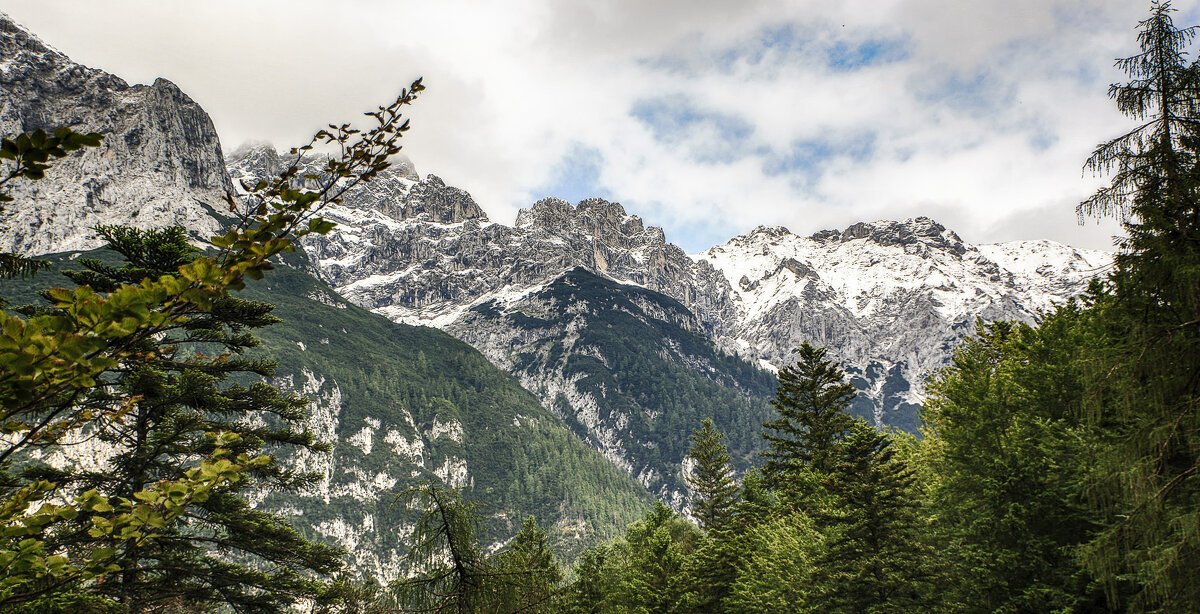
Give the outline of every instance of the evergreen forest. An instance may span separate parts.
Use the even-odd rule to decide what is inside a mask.
[[[119,258],[88,258],[68,274],[76,287],[44,290],[41,303],[22,306],[12,299],[0,313],[0,610],[7,612],[382,612],[593,613],[1200,612],[1200,65],[1186,58],[1196,30],[1175,25],[1169,3],[1156,1],[1137,29],[1137,53],[1116,63],[1129,79],[1108,94],[1135,127],[1100,144],[1084,166],[1109,182],[1077,207],[1081,219],[1113,217],[1124,226],[1113,268],[1082,295],[1031,324],[977,321],[975,333],[929,384],[919,435],[876,429],[852,412],[855,389],[827,350],[804,343],[778,375],[771,409],[760,423],[726,437],[704,416],[686,427],[688,508],[632,501],[640,517],[602,543],[566,550],[537,522],[547,506],[527,499],[564,496],[558,467],[546,466],[501,495],[522,517],[515,538],[489,549],[490,522],[471,488],[456,490],[432,479],[395,495],[416,520],[405,540],[409,573],[389,584],[343,572],[346,554],[290,527],[286,518],[246,503],[256,489],[283,496],[310,488],[316,476],[291,471],[281,458],[330,451],[304,426],[306,400],[269,379],[295,343],[269,334],[281,312],[244,289],[267,282],[305,284],[275,269],[300,235],[330,231],[320,208],[386,168],[409,124],[401,113],[425,88],[418,79],[393,103],[370,114],[370,129],[330,126],[309,144],[333,144],[346,153],[331,160],[320,183],[287,170],[276,179],[246,186],[248,199],[228,203],[235,223],[204,252],[191,247],[181,230],[97,229]],[[496,397],[528,394],[480,373],[473,391],[458,389],[437,375],[476,358],[444,355],[429,337],[415,337],[433,376],[379,362],[394,396],[419,395],[404,379],[425,376],[444,391],[435,404],[485,422]],[[56,159],[98,144],[102,136],[63,129],[3,139],[1,183],[39,180]],[[94,441],[118,450],[107,470],[62,470],[32,461],[38,451]],[[45,262],[4,253],[0,262],[7,285],[47,274]],[[550,448],[529,448],[523,462],[585,467],[591,460]],[[573,287],[551,287],[550,293],[601,292],[603,284],[580,273]],[[622,491],[616,482],[571,495],[596,501]],[[747,431],[761,438],[762,455],[746,459]],[[510,467],[486,467],[491,482],[511,482]],[[584,378],[601,378],[582,361],[571,366]],[[630,510],[613,502],[610,515],[626,518]],[[494,446],[518,446],[498,434]]]

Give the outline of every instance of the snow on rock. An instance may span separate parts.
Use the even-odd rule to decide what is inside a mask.
[[[737,322],[727,333],[735,350],[782,367],[791,349],[805,340],[826,346],[868,381],[863,390],[869,397],[884,389],[885,380],[869,378],[869,373],[897,373],[911,388],[896,400],[914,404],[921,402],[925,375],[946,364],[959,341],[972,330],[975,318],[1035,321],[1040,312],[1083,291],[1089,278],[1103,273],[1112,256],[1100,251],[1078,250],[1049,240],[973,246],[931,219],[922,217],[900,222],[857,223],[841,231],[827,230],[803,238],[781,227],[762,227],[694,256],[719,271],[732,288]]]

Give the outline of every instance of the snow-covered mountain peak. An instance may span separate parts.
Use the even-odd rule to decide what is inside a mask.
[[[953,321],[979,311],[980,307],[1010,299],[1025,306],[1027,316],[1081,290],[1087,279],[1101,272],[1109,256],[1102,252],[1075,249],[1049,241],[1023,242],[978,247],[965,243],[957,234],[925,216],[899,222],[887,221],[854,224],[842,231],[828,230],[804,238],[764,226],[696,256],[721,271],[733,289],[743,314],[752,318],[782,302],[817,293],[834,297],[839,305],[858,318],[887,314],[899,296],[920,293],[931,297],[939,316]]]
[[[1046,310],[1061,302],[1061,297],[1080,293],[1092,277],[1103,276],[1112,268],[1113,254],[1105,251],[1075,248],[1058,242],[1046,240],[1026,241],[978,245],[978,251],[1010,274],[1012,283],[1028,295],[1034,307],[1039,310]]]
[[[843,230],[824,230],[813,234],[808,238],[822,243],[831,242],[846,242],[858,240],[865,240],[882,246],[899,245],[905,246],[919,243],[957,255],[962,255],[965,250],[964,242],[957,234],[930,218],[924,216],[901,221],[882,220],[870,223],[864,222],[855,223]]]

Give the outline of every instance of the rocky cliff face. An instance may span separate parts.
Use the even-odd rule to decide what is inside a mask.
[[[914,429],[926,375],[946,364],[957,344],[973,329],[975,318],[1035,321],[1039,312],[1083,291],[1089,278],[1102,273],[1110,260],[1107,254],[1044,241],[975,246],[929,218],[859,224],[802,238],[781,227],[762,227],[692,257],[667,241],[660,227],[648,227],[617,204],[591,198],[574,205],[549,197],[520,212],[514,226],[491,223],[466,192],[448,187],[434,176],[418,181],[410,166],[380,180],[371,199],[343,203],[326,212],[339,226],[332,235],[313,239],[308,246],[322,275],[345,297],[394,320],[445,328],[505,366],[506,343],[470,330],[479,320],[468,311],[491,300],[502,304],[522,298],[574,267],[665,294],[685,305],[719,346],[769,369],[787,365],[791,350],[804,341],[830,347],[861,392],[854,410],[882,424]],[[248,172],[245,165],[235,164],[235,174]]]
[[[925,217],[899,222],[858,223],[842,231],[827,230],[802,238],[781,227],[761,227],[696,256],[719,270],[734,289],[735,325],[723,333],[741,352],[781,367],[792,349],[804,340],[833,348],[854,378],[878,423],[911,428],[915,425],[912,409],[922,401],[925,376],[946,364],[955,348],[974,327],[974,319],[1036,321],[1039,312],[1082,292],[1090,278],[1103,273],[1111,261],[1109,253],[1074,248],[1049,241],[976,246],[966,243],[952,231]]]
[[[217,135],[208,114],[170,82],[160,78],[152,85],[129,85],[116,76],[72,62],[0,13],[0,132],[6,135],[65,127],[85,132],[96,131],[105,136],[101,147],[77,153],[56,163],[42,181],[16,183],[12,193],[18,200],[0,214],[0,250],[30,255],[99,246],[90,228],[98,224],[127,224],[145,228],[181,224],[203,240],[219,229],[219,221],[210,213],[224,209],[223,196],[231,188]]]
[[[483,537],[492,549],[512,538],[527,515],[537,516],[556,543],[557,551],[572,557],[588,546],[611,538],[641,514],[650,497],[647,491],[578,439],[512,377],[494,367],[474,349],[440,331],[395,324],[355,307],[298,267],[283,266],[241,292],[245,298],[271,303],[284,322],[258,331],[262,355],[279,363],[274,384],[309,397],[313,435],[334,447],[334,453],[282,453],[292,469],[317,476],[316,484],[301,493],[256,492],[250,503],[291,517],[303,532],[348,549],[353,569],[386,582],[401,575],[413,518],[395,495],[424,481],[463,489],[465,497],[483,504]],[[212,123],[200,107],[164,79],[151,86],[130,86],[114,76],[75,64],[0,14],[0,122],[9,133],[66,126],[105,134],[104,146],[59,162],[44,180],[20,186],[0,223],[0,250],[49,255],[46,261],[69,268],[82,249],[95,245],[88,228],[97,224],[184,225],[201,238],[217,231],[225,193],[234,191]],[[465,193],[430,179],[416,186],[416,175],[402,164],[392,168],[389,182],[368,183],[349,203],[391,219],[413,217],[447,225],[483,215]],[[101,468],[113,448],[91,434],[41,457],[59,467],[80,463]],[[33,279],[5,282],[0,293],[17,305],[37,301],[36,290],[63,282],[57,273],[47,270]],[[246,150],[236,156],[237,163],[270,175],[289,162],[272,152]],[[408,201],[394,199],[393,187],[405,185]],[[296,264],[298,255],[289,255],[284,264]]]

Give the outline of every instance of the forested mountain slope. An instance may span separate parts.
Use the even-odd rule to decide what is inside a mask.
[[[283,322],[258,330],[263,354],[279,362],[274,382],[310,398],[309,425],[319,440],[334,443],[333,453],[292,455],[289,465],[319,475],[316,487],[300,495],[265,493],[255,503],[286,514],[309,535],[347,549],[355,568],[387,580],[399,574],[411,523],[410,513],[395,502],[395,495],[424,481],[460,488],[467,499],[479,502],[485,521],[485,544],[500,544],[515,535],[525,517],[532,515],[547,529],[558,551],[569,558],[585,547],[612,537],[648,506],[649,493],[570,432],[559,418],[548,411],[512,377],[496,368],[473,348],[436,329],[395,323],[350,304],[299,267],[281,266],[239,294],[245,298],[272,303]],[[52,270],[33,279],[4,281],[0,294],[14,303],[35,301],[34,288],[71,284]],[[60,266],[75,268],[74,253],[51,257]],[[113,258],[100,250],[86,255]],[[68,449],[62,461],[77,455]],[[299,265],[301,255],[288,259]]]

